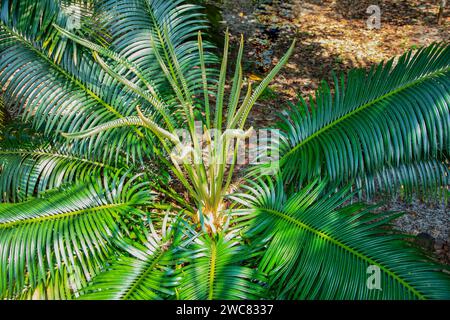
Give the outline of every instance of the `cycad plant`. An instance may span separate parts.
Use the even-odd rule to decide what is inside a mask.
[[[236,62],[229,76],[229,32],[225,34],[223,61],[216,57],[213,44],[202,40],[206,23],[198,7],[179,0],[40,0],[2,0],[0,31],[0,81],[4,89],[0,149],[0,296],[4,299],[431,299],[450,299],[450,280],[448,268],[437,263],[390,226],[397,213],[377,212],[377,207],[361,202],[375,195],[413,197],[446,202],[449,182],[448,153],[450,145],[450,45],[435,44],[366,70],[353,69],[348,75],[336,76],[332,89],[324,82],[314,97],[281,111],[280,138],[267,148],[256,148],[257,159],[270,158],[271,162],[249,166],[245,177],[236,178],[236,166],[248,139],[256,131],[245,124],[254,103],[289,58],[295,42],[265,79],[256,85],[245,79],[242,67],[243,38],[238,46]]]

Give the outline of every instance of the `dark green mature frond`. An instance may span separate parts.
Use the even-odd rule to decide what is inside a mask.
[[[54,61],[69,60],[76,64],[79,58],[82,48],[66,38],[60,37],[57,31],[53,28],[52,24],[55,23],[68,29],[82,36],[94,39],[102,43],[104,31],[95,22],[94,15],[94,1],[90,0],[42,0],[38,1],[32,0],[1,0],[1,21],[31,41],[34,45],[43,49]]]
[[[149,300],[174,298],[176,293],[175,289],[179,285],[180,279],[180,272],[176,270],[176,265],[180,263],[180,250],[195,237],[194,233],[190,234],[186,237],[185,235],[189,229],[182,231],[179,227],[178,222],[171,221],[165,217],[163,226],[164,230],[157,232],[152,228],[145,246],[134,244],[125,248],[129,254],[119,256],[97,276],[92,281],[85,289],[81,291],[81,299],[122,300]]]
[[[73,296],[73,290],[67,285],[71,276],[63,265],[60,269],[60,272],[54,274],[53,276],[49,275],[48,274],[47,281],[38,283],[36,288],[28,288],[14,297],[17,299],[24,300],[70,300]]]
[[[113,41],[110,49],[136,65],[142,72],[145,78],[152,81],[164,94],[167,102],[172,89],[169,85],[167,75],[173,78],[180,88],[185,84],[192,93],[201,88],[201,71],[197,40],[197,32],[206,28],[206,17],[198,11],[199,7],[187,3],[183,0],[170,1],[160,0],[107,0],[101,3],[100,10],[105,13],[105,24],[110,31]],[[207,64],[217,62],[216,57],[209,52],[205,52],[204,59]],[[168,74],[162,71],[157,55],[169,67]],[[207,69],[208,81],[212,80],[213,69]],[[184,77],[184,81],[177,71],[178,65]],[[206,43],[203,48],[210,49],[211,45]]]
[[[251,183],[250,192],[238,200],[248,207],[253,208],[253,213],[249,216],[248,229],[245,234],[251,241],[259,245],[261,240],[268,245],[259,264],[260,270],[269,274],[269,284],[275,298],[286,299],[418,299],[432,298],[437,299],[450,299],[450,276],[442,271],[444,267],[436,264],[388,228],[389,221],[396,217],[390,213],[372,214],[371,209],[361,204],[341,206],[349,197],[346,189],[334,194],[323,194],[327,183],[311,184],[299,192],[291,195],[284,193],[283,181],[279,180],[274,184],[271,180],[266,182]],[[373,271],[370,267],[380,270],[380,289],[369,289],[367,284]]]
[[[98,16],[104,18],[114,17],[104,26],[112,32],[112,43],[109,48],[99,47],[120,56],[122,61],[128,61],[125,65],[115,65],[111,67],[121,78],[116,77],[103,69],[101,65],[94,60],[88,49],[83,44],[84,54],[80,55],[76,64],[65,58],[60,63],[56,63],[41,42],[34,40],[40,36],[34,34],[30,35],[24,23],[19,23],[17,28],[13,18],[7,14],[0,24],[0,83],[6,86],[5,98],[20,110],[25,120],[31,120],[35,128],[58,140],[60,132],[71,133],[89,130],[96,126],[125,117],[135,115],[137,105],[147,114],[152,114],[154,105],[146,97],[150,96],[148,84],[163,82],[157,88],[157,95],[164,93],[164,101],[174,108],[173,100],[174,94],[167,94],[177,86],[184,88],[183,99],[191,99],[191,95],[201,83],[200,58],[196,38],[198,30],[204,28],[202,15],[198,14],[195,6],[185,4],[181,1],[131,1],[115,2],[103,1],[95,9]],[[71,142],[74,148],[96,161],[115,163],[123,156],[130,163],[141,162],[152,155],[152,137],[134,127],[122,127],[91,138]],[[52,31],[58,31],[58,21],[50,17],[47,22]],[[204,56],[204,60],[208,65],[216,59],[207,51]],[[143,78],[138,76],[128,68],[130,64],[139,69]],[[132,86],[124,85],[121,79],[126,79]],[[145,24],[132,32],[131,27]],[[134,13],[143,16],[135,21]],[[142,35],[140,39],[134,38],[136,32]],[[60,38],[68,38],[58,32]],[[162,63],[169,69],[164,70]],[[37,26],[45,22],[36,22]],[[206,72],[210,76],[210,68]]]
[[[138,182],[137,178],[129,179],[125,176],[111,180],[106,177],[102,180],[96,180],[86,185],[79,185],[58,191],[53,191],[40,198],[18,204],[0,204],[0,298],[13,298],[40,288],[44,289],[38,293],[47,297],[45,286],[49,281],[54,284],[61,283],[72,292],[85,286],[86,282],[102,268],[107,260],[114,251],[110,249],[115,242],[128,232],[123,223],[123,218],[143,214],[137,207],[148,203],[151,199],[151,194],[144,184]],[[67,279],[64,275],[71,275]],[[57,282],[58,276],[61,282]]]
[[[135,108],[140,102],[133,93],[128,91],[119,83],[107,75],[97,63],[89,56],[83,56],[76,67],[69,67],[56,64],[42,51],[37,48],[28,40],[0,23],[0,84],[6,85],[5,98],[12,105],[16,105],[23,116],[23,120],[30,120],[35,128],[42,131],[48,136],[61,140],[59,132],[79,132],[102,123],[126,116],[136,112]],[[114,140],[107,134],[77,142],[73,142],[73,148],[95,160],[106,162],[117,162],[120,157],[126,156],[127,161],[132,162],[139,160],[150,152],[147,145],[143,140],[147,141],[144,135],[133,128],[120,128],[114,132]]]
[[[424,200],[433,200],[438,201],[441,199],[448,199],[447,188],[450,184],[450,167],[447,158],[439,160],[421,160],[397,166],[385,166],[367,176],[366,175],[359,176],[356,180],[355,186],[361,193],[365,192],[365,194],[369,196],[377,192],[381,192],[391,196],[399,195],[409,200],[414,195],[420,195],[424,196]]]
[[[89,155],[81,154],[69,146],[64,144],[46,142],[45,137],[31,128],[25,123],[13,122],[6,127],[0,145],[0,202],[13,202],[22,201],[51,189],[57,188],[64,184],[89,181],[92,177],[100,177],[106,175],[116,175],[122,170],[128,169],[125,162],[118,163],[118,167],[111,166],[106,163],[93,160]]]
[[[257,299],[263,297],[264,292],[261,282],[264,278],[258,274],[256,270],[244,265],[244,261],[249,258],[249,253],[248,249],[230,235],[226,236],[219,234],[215,239],[205,236],[197,240],[196,243],[185,252],[187,265],[182,269],[182,282],[179,289],[179,295],[180,299],[193,300],[204,300]]]
[[[3,133],[5,122],[4,101],[3,103],[3,100],[2,95],[0,95],[0,134],[3,135]],[[0,143],[1,141],[3,137],[0,137]]]
[[[108,171],[112,174],[117,174],[120,170],[114,167],[98,162],[92,161],[85,157],[81,156],[77,156],[72,153],[48,147],[25,149],[6,149],[0,148],[0,202],[13,202],[22,201],[51,189],[57,188],[64,184],[75,182],[80,182],[89,180],[93,177],[100,177]]]
[[[77,79],[69,72],[57,64],[48,59],[48,57],[25,38],[16,33],[1,23],[0,28],[1,69],[0,78],[2,85],[6,85],[5,99],[17,105],[24,114],[25,120],[32,117],[35,127],[41,126],[45,121],[45,128],[48,133],[60,130],[69,131],[71,127],[78,128],[95,121],[103,115],[110,119],[119,114],[117,110],[110,106],[88,87],[95,83],[99,76],[89,72],[84,73],[84,82]],[[105,110],[111,113],[105,115]],[[89,65],[82,65],[87,69]]]
[[[267,153],[281,149],[281,176],[276,180],[250,182],[247,194],[228,195],[234,166],[214,165],[227,157],[217,140],[227,142],[229,137],[247,138],[252,130],[196,138],[197,119],[209,128],[243,128],[252,106],[294,50],[295,42],[265,79],[252,92],[250,81],[243,97],[243,43],[241,39],[228,105],[224,106],[228,65],[229,33],[225,34],[224,55],[219,75],[211,43],[203,43],[200,31],[205,29],[205,16],[186,0],[0,0],[0,86],[8,108],[8,125],[0,130],[0,201],[7,202],[0,205],[0,299],[173,299],[405,299],[450,298],[450,276],[393,229],[389,222],[399,215],[388,213],[374,214],[365,204],[347,204],[353,198],[348,189],[355,187],[368,196],[379,190],[410,196],[417,192],[430,197],[449,194],[450,106],[450,46],[436,44],[369,70],[353,70],[347,77],[335,78],[334,90],[324,83],[310,103],[302,100],[284,119],[282,145],[271,144]],[[175,129],[181,126],[188,129],[195,148],[182,144]],[[205,143],[213,161],[192,161]],[[161,198],[176,200],[170,204],[156,203],[150,185],[161,193]],[[379,288],[369,287],[373,270],[380,272]],[[162,162],[178,180],[163,175]],[[160,156],[161,163],[152,162],[154,154]],[[217,106],[211,115],[210,103]],[[18,125],[16,114],[23,117]]]
[[[450,45],[435,44],[415,52],[410,51],[398,59],[374,67],[369,71],[357,69],[351,71],[347,77],[335,78],[334,95],[325,82],[317,93],[315,99],[307,103],[303,100],[283,117],[285,121],[284,125],[285,139],[281,147],[281,162],[283,173],[290,181],[295,180],[303,183],[318,176],[327,177],[337,185],[343,185],[362,175],[368,177],[372,176],[383,167],[408,166],[411,162],[433,159],[450,148]],[[412,181],[413,176],[407,178]]]
[[[159,300],[175,294],[174,288],[177,284],[178,280],[173,270],[166,266],[172,264],[172,252],[166,249],[155,252],[141,252],[141,258],[122,256],[118,257],[106,271],[95,278],[92,287],[88,287],[85,291],[90,293],[82,294],[81,299],[91,300]]]
[[[11,120],[4,127],[0,141],[0,148],[5,149],[16,149],[20,146],[21,148],[28,149],[26,148],[32,149],[36,146],[41,146],[49,143],[43,139],[43,135],[32,128],[28,125],[30,124],[15,120]]]

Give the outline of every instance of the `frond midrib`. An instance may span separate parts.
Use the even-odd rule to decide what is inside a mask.
[[[71,217],[87,213],[108,209],[124,207],[128,207],[127,203],[120,203],[116,204],[106,204],[91,208],[86,208],[64,213],[59,214],[55,214],[41,217],[42,216],[36,217],[29,217],[22,219],[17,220],[3,223],[0,222],[0,229],[5,229],[13,227],[20,224],[24,224],[37,223],[50,220],[56,220],[68,217]]]
[[[18,150],[0,150],[0,155],[31,155],[44,156],[53,157],[75,161],[93,165],[112,170],[119,171],[120,169],[104,163],[91,160],[75,156],[70,155],[66,155],[59,153],[55,153],[40,151]]]
[[[286,160],[291,154],[295,152],[307,143],[320,135],[324,132],[337,125],[348,118],[368,108],[385,99],[386,99],[420,83],[450,71],[450,66],[430,73],[425,76],[415,80],[403,86],[385,94],[355,109],[348,113],[344,116],[339,118],[320,129],[302,141],[280,158],[280,163]]]
[[[267,213],[275,215],[300,227],[306,229],[306,230],[343,249],[360,259],[365,261],[372,265],[376,265],[394,279],[413,293],[417,298],[421,300],[425,300],[427,298],[394,272],[389,269],[383,265],[362,253],[356,250],[336,239],[335,239],[328,235],[280,211],[275,210],[267,208],[261,208],[259,209],[267,212]]]
[[[130,287],[125,289],[121,299],[123,300],[127,300],[132,294],[134,290],[138,287],[141,282],[143,282],[146,277],[154,268],[161,259],[166,251],[161,249],[160,248],[158,255],[152,259],[150,265],[144,267],[144,272],[140,273],[140,275],[135,279]]]
[[[214,296],[214,284],[215,280],[216,260],[216,255],[217,251],[216,244],[213,240],[211,243],[211,254],[210,263],[209,282],[209,287],[208,300],[212,300]]]

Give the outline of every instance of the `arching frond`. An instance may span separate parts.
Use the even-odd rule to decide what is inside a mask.
[[[111,249],[114,242],[128,232],[124,224],[124,217],[140,216],[141,212],[137,207],[148,203],[151,199],[151,194],[142,183],[138,183],[137,178],[129,179],[125,176],[111,180],[105,176],[104,180],[98,180],[86,185],[79,185],[51,192],[39,198],[18,204],[0,204],[0,298],[15,298],[27,292],[38,294],[35,290],[43,289],[38,293],[48,298],[46,286],[49,282],[55,285],[62,284],[72,293],[84,286],[89,279],[99,271],[113,252]]]
[[[59,62],[64,59],[76,65],[82,48],[66,38],[60,37],[57,31],[53,28],[52,24],[55,23],[68,29],[82,36],[90,38],[100,43],[104,42],[104,35],[105,31],[101,29],[99,24],[95,22],[94,14],[95,8],[95,1],[89,0],[43,0],[39,1],[29,0],[1,0],[1,21],[28,39],[36,46],[41,48],[55,61]]]
[[[241,38],[229,98],[225,99],[230,35],[226,31],[223,60],[219,69],[211,44],[202,40],[206,17],[187,0],[0,0],[0,93],[8,107],[8,124],[2,128],[0,100],[0,203],[0,239],[0,299],[225,299],[450,299],[450,275],[393,229],[389,222],[399,215],[373,212],[375,207],[352,203],[352,187],[368,196],[379,190],[409,196],[415,193],[431,198],[449,194],[450,108],[450,45],[435,44],[366,70],[353,70],[346,76],[335,77],[333,90],[325,82],[309,102],[302,100],[284,116],[281,144],[271,144],[265,155],[280,151],[280,178],[248,182],[246,194],[229,194],[240,142],[250,136],[253,129],[243,130],[252,106],[294,51],[295,42],[268,75],[252,90],[251,80],[245,83],[242,63],[244,44]],[[176,201],[169,204],[155,202],[150,186]],[[208,129],[218,129],[218,134],[198,133],[198,119]],[[169,170],[173,178],[152,160],[156,154]],[[181,139],[178,128],[187,129]]]
[[[197,240],[195,244],[185,252],[186,260],[189,263],[182,269],[182,282],[179,289],[179,298],[189,300],[206,300],[257,299],[263,297],[264,287],[261,285],[265,278],[255,270],[245,265],[244,261],[249,258],[249,250],[231,236],[218,235],[215,239],[205,236]]]
[[[105,24],[110,31],[113,39],[111,49],[120,55],[137,65],[142,71],[145,78],[150,80],[164,92],[167,99],[170,92],[167,74],[181,87],[183,80],[192,93],[201,88],[202,82],[200,58],[197,45],[197,31],[205,29],[206,17],[198,11],[199,7],[187,3],[183,0],[170,1],[158,0],[108,0],[101,3],[100,9],[104,14]],[[207,65],[218,61],[209,51],[204,54],[204,59]],[[160,63],[155,54],[161,57],[162,61],[169,67],[169,74],[162,71]],[[207,68],[208,81],[212,80],[213,69]],[[212,44],[204,43],[205,49],[210,49]],[[177,71],[179,65],[184,81]]]
[[[124,161],[118,162],[118,166],[112,166],[106,163],[93,160],[88,156],[79,153],[68,145],[57,143],[47,143],[45,137],[25,124],[15,122],[6,126],[0,145],[0,202],[12,202],[23,201],[51,189],[57,188],[65,184],[69,184],[88,181],[92,178],[107,175],[113,176],[128,168]]]
[[[3,131],[5,123],[4,103],[2,97],[0,94],[0,134],[3,135]],[[0,139],[0,143],[3,137],[1,135]]]
[[[24,120],[30,120],[35,128],[43,131],[47,136],[61,140],[60,132],[79,132],[102,123],[123,117],[135,113],[136,106],[140,102],[132,92],[128,92],[122,85],[107,75],[100,66],[96,64],[92,57],[84,55],[76,68],[66,68],[55,63],[47,57],[46,53],[35,47],[30,41],[1,23],[0,28],[0,83],[6,85],[5,98],[11,105],[16,105],[22,114]],[[111,163],[126,155],[129,162],[141,160],[143,156],[149,154],[151,149],[146,138],[143,133],[136,132],[136,128],[120,128],[114,132],[112,140],[110,134],[99,136],[81,141],[73,142],[73,147],[81,153],[87,154],[92,159]]]
[[[81,43],[85,53],[80,56],[76,64],[64,58],[60,63],[52,61],[52,55],[39,40],[40,34],[31,32],[39,25],[53,35],[56,30],[59,38],[73,40],[60,33],[61,27],[70,31],[73,36],[82,39],[83,35],[66,26],[54,16],[61,8],[61,3],[55,0],[48,0],[40,4],[29,4],[28,8],[35,8],[39,15],[28,26],[26,21],[35,15],[23,12],[28,2],[24,0],[11,4],[8,0],[4,0],[5,11],[0,28],[0,48],[1,52],[0,73],[0,83],[6,86],[5,97],[17,106],[26,120],[32,120],[34,127],[43,129],[45,133],[57,139],[59,132],[71,133],[89,130],[105,123],[136,114],[138,104],[148,115],[155,106],[155,100],[147,98],[164,93],[164,102],[175,109],[172,91],[184,90],[179,98],[190,100],[202,83],[202,71],[206,70],[208,82],[213,77],[209,65],[216,60],[209,50],[203,54],[202,69],[197,43],[197,31],[204,28],[204,19],[195,6],[186,4],[182,1],[129,1],[117,2],[103,1],[92,9],[99,18],[114,18],[105,22],[105,28],[111,31],[112,44],[107,48],[101,44],[89,42],[89,38],[83,40],[95,46],[86,48],[86,43]],[[101,135],[72,143],[77,149],[97,161],[114,161],[124,155],[129,162],[141,162],[152,154],[152,138],[136,128],[122,127]],[[97,55],[98,64],[90,55],[89,50],[95,47],[108,58],[119,57],[119,64],[111,67],[114,75],[102,68],[101,58]],[[130,29],[135,24],[143,38],[134,38],[137,34]],[[23,20],[16,24],[15,17],[23,15]],[[135,20],[136,15],[141,15],[141,19]],[[154,82],[162,84],[153,87]],[[206,43],[206,49],[212,47]],[[124,31],[128,37],[123,38]],[[134,72],[140,70],[139,76]]]
[[[237,199],[249,208],[253,208],[253,213],[248,217],[249,221],[246,236],[258,245],[263,241],[267,246],[259,265],[260,270],[269,274],[269,282],[274,298],[288,299],[421,299],[431,298],[438,299],[450,299],[450,276],[442,271],[444,267],[432,262],[422,253],[402,239],[400,235],[388,229],[389,223],[395,216],[390,213],[372,214],[371,209],[362,204],[342,205],[349,197],[346,189],[333,194],[324,194],[326,183],[312,183],[297,193],[291,195],[284,192],[283,183],[279,178],[275,184],[271,180],[251,183],[248,188],[250,193]],[[373,270],[379,271],[379,282],[373,281],[371,277]]]
[[[92,161],[87,158],[52,148],[48,147],[44,147],[39,149],[4,149],[0,148],[0,202],[11,202],[22,201],[36,195],[51,189],[57,188],[66,183],[79,182],[85,181],[95,177],[101,177],[108,168],[110,173],[115,174],[121,170],[99,162]]]
[[[369,71],[354,69],[345,77],[335,78],[334,94],[325,82],[316,94],[315,101],[311,99],[309,103],[302,101],[282,117],[286,120],[282,127],[285,133],[285,139],[281,147],[281,163],[283,174],[291,181],[299,181],[303,183],[318,176],[327,177],[337,185],[343,185],[362,175],[368,178],[376,176],[376,172],[387,166],[391,168],[406,166],[415,161],[423,161],[434,159],[450,149],[450,45],[435,44],[415,52],[410,51],[398,59],[376,66]],[[415,176],[409,175],[408,180],[412,181]],[[373,185],[371,181],[366,182]]]
[[[195,232],[189,232],[190,228],[186,225],[180,226],[180,221],[173,221],[166,216],[163,223],[163,229],[156,231],[152,224],[151,232],[147,237],[147,241],[144,246],[136,244],[125,246],[128,255],[120,255],[101,273],[93,279],[89,285],[81,291],[81,299],[122,300],[150,300],[175,298],[176,288],[179,284],[181,277],[179,270],[177,271],[177,265],[181,263],[180,256],[181,249],[190,243],[195,236]]]
[[[450,184],[450,167],[447,159],[439,159],[435,160],[421,160],[397,166],[385,166],[376,171],[366,175],[359,176],[356,180],[355,187],[362,195],[364,192],[367,197],[377,193],[383,193],[390,196],[399,195],[408,200],[413,196],[422,196],[425,201],[431,200],[438,201],[442,199],[448,199],[447,189]]]

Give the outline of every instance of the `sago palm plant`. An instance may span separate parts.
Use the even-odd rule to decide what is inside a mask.
[[[450,45],[435,44],[366,70],[355,69],[347,75],[336,76],[332,88],[324,82],[315,96],[281,111],[280,135],[264,148],[254,147],[257,162],[237,179],[235,174],[248,139],[257,131],[245,125],[254,103],[289,58],[295,42],[265,79],[256,84],[246,79],[242,68],[243,38],[239,45],[230,77],[229,36],[226,32],[222,62],[216,57],[213,45],[202,39],[206,23],[198,7],[179,0],[40,0],[2,0],[0,31],[0,79],[3,89],[0,166],[0,297],[4,299],[431,299],[450,299],[450,278],[447,267],[440,265],[390,226],[399,213],[377,212],[377,207],[360,202],[374,195],[396,195],[442,201],[448,198],[450,131]]]

